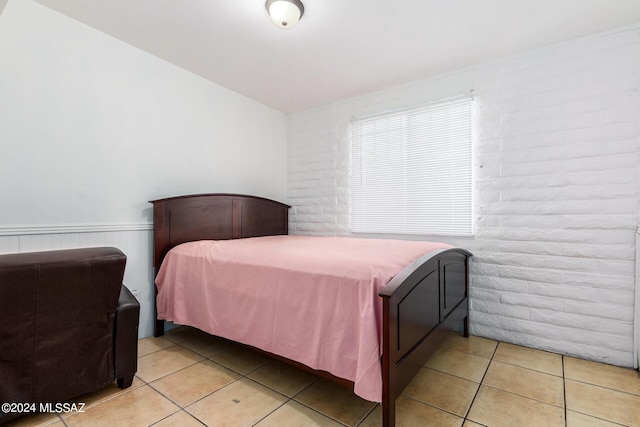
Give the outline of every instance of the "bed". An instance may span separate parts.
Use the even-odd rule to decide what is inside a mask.
[[[165,319],[188,325],[252,346],[323,376],[350,385],[361,397],[382,403],[383,426],[395,425],[395,400],[450,331],[460,329],[468,337],[468,251],[442,244],[423,242],[382,241],[371,239],[288,236],[288,205],[261,197],[232,194],[199,194],[152,200],[154,221],[154,266],[156,273],[156,311],[155,336],[163,335]],[[224,308],[236,305],[251,315],[241,320],[226,316]],[[305,252],[336,266],[330,270],[301,258]],[[358,257],[348,258],[348,246],[367,247]],[[285,251],[288,266],[278,264],[277,251]],[[310,347],[317,357],[309,359],[298,349]],[[298,320],[279,320],[284,312],[291,312]],[[186,282],[199,284],[191,291],[184,291]],[[249,307],[246,299],[255,295],[257,303]],[[332,319],[340,319],[334,322],[342,332],[330,330]],[[197,277],[192,273],[204,271],[205,264],[214,266]],[[303,289],[308,278],[310,295],[305,296]],[[328,289],[333,293],[318,295],[318,288]],[[213,260],[212,253],[223,254],[221,260]],[[325,245],[338,245],[338,249],[324,249]],[[237,273],[224,270],[234,264]],[[330,260],[330,252],[338,253],[337,258]],[[248,287],[254,280],[260,289]],[[320,335],[299,332],[317,330]],[[298,332],[289,326],[299,324]],[[295,284],[288,284],[289,274]],[[211,286],[220,286],[214,293]],[[306,339],[316,339],[308,345]]]

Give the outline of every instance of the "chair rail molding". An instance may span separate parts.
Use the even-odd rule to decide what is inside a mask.
[[[25,225],[0,227],[0,236],[40,235],[45,234],[63,234],[84,233],[107,232],[134,231],[153,230],[153,223],[127,223],[125,224],[68,224],[46,225]]]

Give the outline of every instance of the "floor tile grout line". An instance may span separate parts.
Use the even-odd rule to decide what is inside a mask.
[[[178,369],[177,370],[157,378],[147,383],[153,382],[166,377],[173,374],[208,360],[208,361],[212,362],[241,376],[246,376],[267,365],[270,361],[268,360],[264,363],[254,368],[250,371],[245,374],[216,360],[211,358],[225,350],[222,349],[208,356],[206,356],[191,349],[181,344],[175,344],[175,346],[179,346],[197,355],[203,359]],[[174,346],[170,346],[165,348],[164,348],[150,354],[158,353]],[[139,359],[147,356],[149,355],[145,355],[138,358]]]
[[[315,408],[304,402],[296,399],[296,397],[301,395],[305,391],[309,389],[314,385],[324,379],[321,377],[316,377],[316,379],[293,396],[289,399],[299,404],[334,421],[346,427],[350,427],[348,425],[330,415],[323,412],[317,408]],[[380,403],[370,402],[375,403],[360,420],[356,422],[355,427],[359,426],[379,405],[380,407]]]
[[[241,378],[247,379],[284,396],[287,398],[285,402],[280,405],[272,411],[267,414],[255,423],[252,425],[255,426],[273,414],[279,409],[283,407],[292,401],[297,403],[302,404],[302,403],[295,400],[294,397],[300,393],[305,390],[313,384],[319,380],[317,379],[310,384],[305,387],[301,390],[297,392],[294,396],[289,396],[273,388],[268,385],[264,384],[259,381],[252,378],[248,377],[248,375],[266,366],[271,363],[270,361],[249,372]],[[313,411],[322,415],[326,415],[315,409],[308,407]],[[307,407],[309,406],[303,405]]]
[[[349,427],[348,425],[325,413],[305,403],[295,399],[295,396],[291,397],[287,403],[290,401],[292,401],[313,411],[345,427]],[[372,410],[370,410],[364,418],[355,424],[356,427],[363,422],[366,417],[375,409],[375,405]]]
[[[202,424],[206,426],[204,422],[191,413],[185,410],[190,406],[210,396],[232,384],[237,382],[246,376],[220,363],[199,354],[203,359],[190,365],[184,367],[164,376],[158,378],[150,382],[147,382],[141,379],[145,384],[180,408],[179,410],[169,415],[170,416],[178,412],[183,411],[195,419]],[[233,372],[238,375],[238,377],[218,389],[211,392],[192,402],[185,406],[182,405],[175,401],[153,386],[151,383],[167,377],[178,372],[182,371],[199,363],[206,361],[207,360],[213,362],[220,366]],[[188,350],[193,351],[180,344],[176,344]],[[163,349],[159,351],[165,350]],[[253,370],[249,372],[255,371]]]
[[[137,358],[143,358],[148,356],[168,349],[175,346],[179,346],[187,349],[193,352],[194,351],[185,346],[180,343],[177,343],[163,337],[146,337],[149,338],[153,338],[155,339],[159,338],[163,339],[169,343],[171,344],[165,347],[157,349],[153,351],[151,351],[142,355],[138,354]],[[194,353],[198,354],[197,352]]]
[[[494,386],[488,385],[485,384],[484,387],[490,388],[496,390],[515,396],[535,402],[536,402],[556,408],[565,410],[564,409],[566,408],[537,399],[527,396],[526,396],[506,390]]]
[[[372,413],[377,409],[375,408],[381,407],[381,403],[378,403],[372,407],[364,416],[361,420],[357,422],[355,426],[357,427],[361,425],[368,417],[372,415]]]
[[[414,397],[405,395],[401,395],[401,397],[414,401],[423,405],[428,406],[437,410],[454,416],[463,420],[464,423],[465,417],[458,414],[454,413],[449,410],[437,406],[428,402],[425,402],[418,399]]]
[[[615,421],[614,421],[607,419],[583,412],[572,410],[570,412],[578,413],[587,417],[596,419],[616,426],[625,427],[631,427],[628,425],[622,424]]]
[[[322,380],[322,378],[317,376],[313,381],[298,391],[292,396],[288,396],[272,387],[266,384],[264,384],[247,376],[246,379],[255,382],[260,385],[284,396],[288,399],[286,403],[292,401],[336,422],[342,426],[349,427],[349,425],[335,418],[329,414],[325,413],[319,409],[309,405],[295,398],[299,396],[314,385]],[[363,418],[356,422],[356,427],[362,423],[376,408],[380,404],[374,404],[370,410],[369,409]]]
[[[468,417],[472,407],[476,400],[483,385],[506,392],[511,394],[552,406],[558,406],[530,397],[524,396],[484,384],[489,369],[494,361],[507,364],[531,371],[561,378],[563,385],[564,423],[565,427],[568,425],[568,418],[567,416],[569,411],[567,405],[567,382],[570,380],[579,383],[636,397],[638,395],[631,392],[598,384],[594,384],[594,380],[582,380],[570,378],[567,377],[566,368],[566,360],[565,355],[559,354],[561,357],[561,376],[549,373],[542,370],[536,369],[507,362],[496,359],[496,355],[502,342],[497,340],[486,368],[478,385],[478,388],[473,397],[464,417],[462,417],[464,422],[467,420],[472,421]],[[262,420],[267,418],[280,408],[292,401],[302,405],[316,413],[326,416],[331,419],[342,425],[345,424],[326,414],[295,399],[296,396],[317,382],[320,378],[317,378],[311,383],[295,394],[291,396],[286,395],[261,382],[247,376],[269,364],[269,362],[266,362],[244,374],[236,371],[214,360],[210,359],[210,356],[206,356],[185,346],[181,343],[177,343],[169,340],[173,344],[171,345],[157,350],[139,357],[144,357],[154,353],[161,352],[176,345],[178,345],[204,358],[203,359],[188,366],[180,369],[172,373],[175,373],[194,365],[202,362],[208,360],[234,372],[238,374],[239,377],[227,385],[234,383],[243,378],[261,385],[286,397],[286,401],[261,419]],[[362,423],[376,409],[377,405],[374,405],[361,420],[357,421],[354,425],[356,426]],[[434,370],[457,378],[461,378],[470,381],[469,379],[434,369]],[[406,396],[403,396],[435,408],[440,409],[428,403]],[[94,405],[98,405],[106,402],[122,394],[121,393],[98,403]],[[138,377],[138,378],[143,384],[150,385],[156,392],[160,392],[157,390],[147,382]],[[176,404],[179,408],[178,412],[186,409],[172,400],[168,399],[172,402]],[[622,425],[605,419],[604,418],[594,417],[605,421],[611,422],[617,425]],[[444,410],[443,411],[455,416],[459,417],[459,416],[448,411]],[[593,415],[583,414],[586,416],[593,417]],[[215,391],[207,395],[208,396],[216,392]],[[190,340],[183,340],[184,343]],[[573,411],[577,413],[582,413],[578,411]],[[66,424],[62,418],[63,424]],[[161,378],[159,378],[154,380],[155,381]],[[188,414],[193,417],[189,412]]]
[[[466,381],[475,383],[480,385],[481,381],[476,381],[459,375],[453,374],[450,372],[445,371],[430,367],[424,366],[423,365],[420,369],[430,370],[444,375],[450,376],[454,378]],[[491,359],[486,359],[489,360]],[[484,374],[483,377],[484,379]]]
[[[153,340],[161,339],[171,344],[165,347],[156,349],[152,351],[150,351],[144,354],[140,355],[138,350],[138,353],[137,358],[145,357],[145,356],[156,353],[165,349],[173,346],[177,344],[172,341],[165,338],[161,336],[162,337],[156,337],[150,336],[152,337],[139,338],[138,341],[138,346],[140,342],[141,341],[149,339],[155,339]],[[139,346],[138,349],[139,351]]]
[[[205,358],[202,360],[186,367],[178,370],[178,372],[191,366],[195,364],[203,362],[205,360],[209,360],[227,369],[229,369],[241,376],[230,383],[219,389],[210,393],[206,396],[193,402],[188,406],[190,406],[203,399],[238,381],[243,378],[261,385],[265,387],[286,397],[288,400],[273,411],[261,419],[265,419],[266,417],[274,412],[279,408],[283,406],[290,401],[294,400],[293,401],[306,407],[311,410],[328,418],[344,426],[348,427],[349,426],[340,421],[332,417],[328,414],[326,414],[316,408],[307,405],[295,399],[295,397],[310,387],[322,378],[317,378],[310,384],[291,397],[285,395],[277,390],[270,387],[252,379],[248,375],[267,365],[270,362],[267,362],[244,374],[237,371],[221,363],[200,354],[186,347],[181,343],[177,343],[169,339],[169,341],[174,342],[174,343]],[[376,409],[377,405],[374,405],[367,413],[364,417],[355,424],[355,427],[359,425]],[[492,359],[495,354],[499,342],[498,342],[492,353],[491,358],[482,358],[489,360],[489,362],[483,374],[483,380],[487,371]],[[475,383],[475,381],[467,380],[469,379],[461,377],[445,372],[443,373]],[[421,403],[434,408],[442,410],[442,409],[429,404],[418,400],[412,399]],[[464,418],[445,410],[442,411],[449,413],[454,416],[462,418],[463,422],[467,419],[465,414]],[[167,398],[172,402],[179,406],[180,406],[181,410],[185,410],[187,407],[182,407],[172,400],[163,394],[163,396]],[[476,396],[482,383],[482,379],[478,385],[478,389],[476,392]],[[157,351],[162,351],[173,346],[169,346]],[[475,394],[473,399],[467,412],[467,415],[475,397]],[[168,374],[162,378],[172,374]],[[157,391],[153,386],[152,388]],[[161,379],[159,378],[153,381]],[[151,383],[146,383],[149,385]],[[185,342],[188,340],[184,340]]]
[[[498,340],[494,349],[488,363],[482,378],[479,383],[477,390],[472,399],[463,419],[463,423],[468,420],[468,417],[470,412],[483,384],[484,380],[494,358],[500,343]],[[473,421],[472,419],[468,421]]]
[[[403,397],[408,398],[425,405],[447,413],[462,419],[464,421],[468,420],[468,415],[477,395],[491,363],[501,341],[495,341],[496,344],[490,357],[480,356],[472,352],[457,350],[453,350],[461,353],[473,355],[480,358],[488,360],[489,362],[481,380],[477,382],[461,376],[429,367],[425,365],[421,369],[428,369],[442,374],[447,375],[470,382],[474,383],[478,385],[477,389],[464,416],[459,415],[442,408],[440,408],[429,403],[421,401],[410,396],[402,394]],[[478,424],[483,425],[474,421],[472,421]]]
[[[344,426],[349,427],[348,425],[319,410],[304,403],[294,398],[317,382],[321,380],[321,378],[317,378],[311,383],[291,397],[285,395],[279,391],[272,388],[258,381],[254,380],[247,376],[254,372],[269,364],[271,362],[267,362],[244,374],[239,372],[225,365],[210,358],[212,356],[205,356],[185,346],[181,343],[177,343],[173,341],[168,340],[172,342],[205,358],[205,359],[196,363],[200,363],[205,360],[209,360],[227,369],[229,369],[241,376],[232,382],[227,384],[223,387],[205,396],[190,404],[189,406],[194,404],[198,401],[203,399],[232,384],[243,378],[245,378],[250,381],[254,382],[282,395],[287,397],[287,401],[261,419],[262,420],[266,418],[274,412],[279,408],[287,404],[288,402],[293,401],[306,407],[311,410],[336,422]],[[356,422],[355,426],[359,425],[366,420],[367,417],[375,410],[378,405],[374,405],[371,409],[367,411],[363,418]],[[463,423],[466,418],[462,417],[458,415],[445,410],[444,412],[450,413],[452,415],[463,419]],[[416,401],[431,407],[438,409],[441,409],[427,403],[416,400]],[[449,373],[444,373],[454,377],[463,379],[471,381],[465,378],[458,377]],[[158,351],[161,351],[174,346],[169,346],[163,349],[159,349]],[[181,407],[181,410],[185,410],[187,407]],[[188,368],[186,367],[175,372]],[[486,368],[483,376],[483,378],[486,373]],[[172,400],[168,399],[172,402],[178,404]],[[488,359],[490,364],[491,359]],[[184,340],[185,343],[188,340]],[[164,397],[168,397],[163,395]],[[495,348],[494,351],[495,354]]]
[[[232,384],[244,379],[253,382],[279,394],[287,398],[285,402],[259,420],[256,424],[258,423],[289,402],[293,401],[301,405],[346,427],[350,426],[317,409],[295,399],[295,397],[322,379],[318,377],[293,396],[288,396],[277,390],[269,386],[247,376],[272,362],[268,361],[245,373],[238,372],[232,368],[201,354],[194,352],[204,358],[204,359],[179,369],[168,374],[148,382],[138,377],[145,385],[147,385],[174,404],[179,407],[179,410],[169,415],[165,418],[183,410],[201,423],[203,422],[189,412],[186,412],[186,408],[218,392]],[[237,378],[221,387],[185,406],[183,406],[166,395],[152,385],[151,383],[162,379],[207,360],[208,360],[237,374]],[[194,351],[178,343],[148,354],[151,354],[163,351],[170,347],[179,346],[188,350]],[[364,417],[355,424],[356,426],[362,423],[376,407],[375,404],[367,413]]]
[[[264,363],[258,366],[244,374],[234,370],[234,369],[223,364],[208,357],[205,358],[227,369],[231,370],[241,376],[241,377],[232,382],[235,382],[243,378],[260,385],[287,398],[286,402],[279,406],[259,421],[256,424],[270,415],[278,409],[292,401],[305,407],[346,427],[350,427],[348,425],[319,410],[300,401],[295,399],[295,398],[321,380],[322,378],[317,376],[313,381],[302,389],[296,392],[293,396],[289,396],[274,388],[248,376],[268,365],[278,359],[271,358]],[[377,405],[374,405],[361,420],[360,420],[354,425],[356,426],[362,423],[375,409]],[[217,391],[217,390],[207,395],[209,396]]]
[[[150,387],[155,391],[174,404],[179,407],[179,410],[169,415],[169,416],[173,415],[178,412],[183,411],[189,415],[194,418],[202,424],[206,426],[207,424],[187,410],[187,408],[216,393],[235,383],[244,378],[241,376],[226,384],[218,389],[211,392],[207,394],[184,406],[175,401],[169,397],[149,383],[145,384]]]
[[[547,375],[555,377],[564,379],[564,374],[557,375],[539,369],[535,369],[514,363],[496,359],[495,362],[504,364],[524,369],[530,371]],[[557,354],[561,357],[562,355]]]
[[[283,404],[279,406],[259,420],[256,424],[263,420],[289,402],[293,401],[306,407],[314,412],[333,420],[342,425],[348,427],[347,425],[329,415],[322,412],[295,399],[295,397],[307,389],[320,380],[319,377],[290,397],[275,389],[251,378],[247,376],[272,362],[268,361],[245,373],[239,372],[217,361],[211,359],[196,352],[205,359],[179,369],[173,372],[149,382],[140,379],[147,385],[180,408],[179,410],[167,416],[170,416],[183,410],[188,414],[200,422],[204,424],[202,421],[186,410],[186,408],[202,400],[243,379],[253,382],[281,395],[287,399]],[[184,406],[175,401],[154,387],[151,383],[186,369],[204,361],[208,360],[216,364],[237,374],[237,378],[218,389]],[[188,350],[193,351],[181,344],[176,344]],[[367,412],[367,416],[375,409],[375,405],[371,410]],[[363,417],[356,425],[360,424],[364,419]],[[167,348],[158,350],[158,352],[166,349]]]
[[[252,427],[254,427],[264,420],[265,420],[281,408],[285,406],[292,399],[287,396],[287,400],[280,405],[279,405],[271,411],[254,423],[253,422]]]
[[[130,386],[125,389],[121,389],[115,393],[103,399],[88,405],[84,407],[85,411],[89,410],[97,406],[108,402],[116,398],[141,388],[148,384],[135,374],[133,375],[140,380],[143,384],[137,387]],[[65,425],[64,420],[76,415],[78,414],[73,414],[63,417],[62,414],[58,414],[58,417],[62,420]],[[77,401],[87,396],[80,396],[72,400]],[[96,392],[102,391],[102,389]]]
[[[179,409],[176,411],[151,424],[150,424],[146,427],[151,427],[156,425],[173,416],[181,412],[183,412],[195,420],[203,426],[206,427],[208,426],[199,419],[187,411],[186,411],[184,407],[179,406]]]
[[[292,401],[304,406],[313,411],[321,415],[333,420],[346,427],[349,427],[347,425],[322,412],[295,399],[295,396],[297,396],[304,391],[320,380],[319,376],[309,384],[292,396],[289,396],[279,391],[248,376],[271,363],[271,360],[268,360],[264,363],[245,373],[241,373],[219,362],[206,357],[206,359],[226,369],[230,370],[239,375],[235,380],[214,391],[186,406],[191,406],[197,402],[210,396],[232,384],[244,379],[253,382],[281,395],[285,397],[286,401],[280,405],[256,422],[254,426],[271,415],[286,404]],[[195,418],[201,423],[203,422],[188,412],[187,413]],[[181,407],[182,411],[186,409],[186,407]]]
[[[565,380],[571,381],[582,384],[588,385],[594,387],[623,394],[633,397],[635,397],[640,398],[640,394],[637,394],[622,390],[615,388],[613,388],[606,386],[583,380],[580,380],[572,378],[565,378]]]
[[[208,359],[205,359],[207,358],[201,360],[182,367],[174,371],[168,373],[152,380],[145,380],[141,377],[137,375],[136,376],[141,380],[147,384],[151,384],[151,383],[165,378],[178,372],[180,372],[186,369],[196,365]]]
[[[160,391],[158,390],[149,383],[145,382],[145,385],[149,387],[150,389],[159,394],[173,404],[178,407],[178,410],[171,413],[159,420],[151,424],[152,425],[156,424],[161,421],[179,412],[184,410],[183,406],[173,400]],[[142,387],[137,387],[140,388]]]
[[[565,359],[564,355],[561,355],[562,378],[563,391],[564,407],[564,415],[565,427],[568,427],[567,406],[566,380],[565,373]]]

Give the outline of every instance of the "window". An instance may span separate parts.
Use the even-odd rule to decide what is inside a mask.
[[[472,235],[472,98],[463,98],[356,120],[352,121],[352,201],[351,226],[353,232],[407,234],[450,235]]]

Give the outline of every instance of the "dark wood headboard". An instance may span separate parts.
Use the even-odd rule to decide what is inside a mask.
[[[231,194],[199,194],[166,198],[152,201],[153,206],[154,226],[154,267],[157,272],[167,252],[173,247],[182,243],[199,240],[220,240],[288,234],[288,205],[268,199],[254,196]]]

